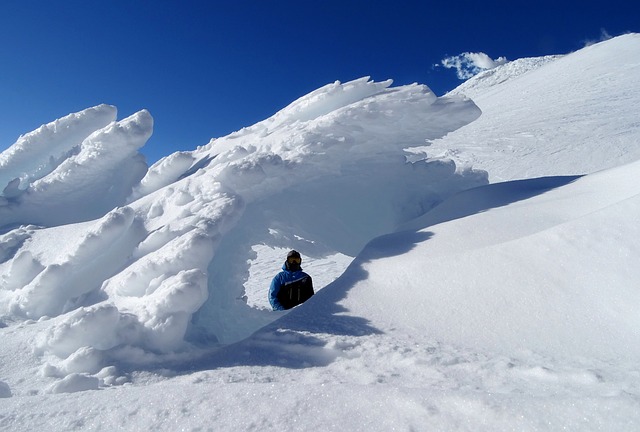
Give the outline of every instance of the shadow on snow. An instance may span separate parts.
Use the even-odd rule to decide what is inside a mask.
[[[349,310],[340,304],[352,289],[369,276],[363,264],[382,258],[402,255],[412,250],[416,245],[431,239],[434,233],[424,230],[436,224],[460,218],[533,197],[575,181],[581,176],[560,176],[513,181],[489,185],[462,192],[410,224],[412,228],[378,237],[372,240],[354,260],[341,277],[324,288],[304,304],[288,312],[282,317],[262,328],[245,340],[220,348],[187,366],[189,371],[239,366],[275,366],[295,369],[328,365],[341,355],[341,350],[327,347],[328,339],[334,336],[359,337],[383,333],[375,327],[366,318],[350,315]]]
[[[378,329],[373,327],[366,318],[350,315],[349,310],[340,304],[354,286],[369,277],[362,264],[374,259],[407,253],[418,244],[429,239],[432,234],[427,232],[405,232],[400,234],[378,237],[365,248],[367,252],[355,259],[340,278],[325,287],[304,304],[288,312],[284,316],[259,330],[250,337],[244,340],[217,350],[205,359],[191,366],[195,370],[237,366],[278,366],[296,369],[301,368],[327,365],[340,355],[339,350],[326,348],[327,339],[333,336],[358,337],[383,333]]]

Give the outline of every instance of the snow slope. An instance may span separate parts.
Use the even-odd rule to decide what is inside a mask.
[[[488,171],[492,182],[560,174],[565,175],[582,174],[617,166],[640,158],[640,147],[637,142],[640,125],[637,114],[640,110],[638,91],[640,87],[640,66],[636,55],[640,34],[630,34],[590,46],[562,58],[521,59],[475,76],[450,94],[467,94],[481,108],[483,115],[469,126],[432,142],[426,150],[431,157],[443,156],[452,157],[461,166],[471,165]],[[515,73],[518,77],[511,79],[505,78]]]
[[[66,209],[54,206],[32,221],[41,162],[23,163],[19,188],[14,167],[4,194],[7,218],[0,239],[0,398],[0,428],[8,430],[179,430],[637,430],[640,426],[640,341],[637,226],[640,203],[636,73],[640,58],[640,37],[629,34],[562,57],[516,61],[474,78],[456,91],[469,93],[474,102],[455,94],[438,99],[423,85],[396,87],[366,79],[330,84],[292,103],[273,117],[190,152],[176,153],[156,163],[137,186],[127,181],[128,197],[118,194],[118,206],[91,220],[64,225]],[[319,291],[310,301],[289,312],[277,313],[266,310],[266,288],[288,248],[299,249]],[[144,111],[118,123],[139,125],[130,140],[115,124],[93,132],[118,149],[135,147],[151,130]],[[67,197],[61,182],[46,195],[54,201]],[[98,107],[57,122],[91,116],[108,108]],[[89,157],[67,166],[90,172]],[[69,197],[67,209],[86,205],[86,196],[78,202]],[[10,160],[22,145],[19,141],[0,161]],[[73,150],[67,157],[74,163],[83,150]],[[136,161],[135,151],[127,150],[123,160]],[[80,130],[99,128],[99,124],[75,125]],[[487,178],[512,180],[487,185]],[[18,215],[30,224],[16,227]]]

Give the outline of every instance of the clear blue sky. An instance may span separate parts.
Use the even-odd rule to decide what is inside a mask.
[[[525,57],[567,53],[599,39],[603,30],[613,36],[628,32],[640,32],[640,1],[621,0],[569,2],[540,0],[536,1],[396,1],[212,0],[206,1],[130,0],[3,0],[0,4],[0,151],[12,144],[19,135],[69,113],[102,103],[118,106],[120,119],[146,107],[155,119],[154,135],[143,150],[150,162],[178,150],[187,150],[266,118],[299,97],[327,83],[369,76],[376,80],[393,79],[396,86],[416,82],[428,85],[438,96],[460,83],[452,70],[432,67],[446,57],[466,52],[484,52],[493,58],[504,56],[510,60]]]

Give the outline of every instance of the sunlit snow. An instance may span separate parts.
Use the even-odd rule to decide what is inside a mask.
[[[59,119],[23,136],[0,155],[0,428],[10,430],[624,430],[640,429],[640,289],[640,224],[639,36],[631,33],[564,56],[514,60],[479,74],[440,99],[422,84],[393,87],[391,81],[376,82],[366,78],[325,86],[291,103],[272,117],[193,150],[171,154],[147,169],[139,150],[152,134],[153,121],[146,109],[119,121],[115,107],[101,105]],[[301,251],[304,269],[313,277],[317,295],[288,313],[269,310],[267,287],[290,249]]]

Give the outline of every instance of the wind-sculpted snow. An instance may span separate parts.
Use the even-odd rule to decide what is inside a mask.
[[[135,188],[132,194],[129,198],[129,202],[135,200],[142,196],[147,195],[176,181],[188,171],[194,165],[194,159],[190,152],[177,152],[157,162],[150,168],[145,176]]]
[[[27,249],[19,252],[10,263],[9,270],[3,277],[3,288],[12,292],[12,297],[8,303],[9,309],[20,315],[32,318],[39,318],[43,316],[55,316],[74,306],[68,303],[99,288],[101,279],[109,275],[108,267],[103,264],[105,260],[111,265],[121,265],[124,257],[120,255],[128,250],[119,245],[128,242],[133,231],[132,226],[134,215],[130,208],[121,208],[113,211],[98,221],[73,227],[63,227],[44,231],[44,238],[40,240],[37,229],[33,231],[30,241],[43,244],[63,239],[67,246],[66,250],[59,250],[60,254],[51,261],[33,255],[32,250]]]
[[[104,127],[116,120],[116,108],[108,105],[101,105],[67,116],[45,125],[34,131],[21,136],[15,144],[0,154],[0,188],[4,189],[11,183],[17,181],[13,187],[16,190],[25,190],[32,182],[49,174],[62,162],[71,155],[78,152],[79,147],[85,138],[95,131]]]
[[[512,64],[464,87],[484,111],[459,96],[439,99],[419,84],[395,88],[365,79],[329,85],[298,100],[273,117],[192,151],[173,154],[153,166],[122,204],[86,222],[46,227],[30,224],[0,231],[0,426],[14,430],[218,430],[598,430],[633,431],[640,430],[639,242],[640,183],[637,72],[640,56],[639,35],[626,35],[551,61],[533,59]],[[308,302],[287,312],[270,312],[265,293],[289,248],[298,249],[318,291]],[[522,178],[486,186],[487,174],[465,167],[471,164],[485,167],[494,178]],[[88,202],[67,203],[74,211]]]
[[[21,223],[30,223],[45,226],[52,226],[93,219],[101,216],[118,205],[122,205],[132,189],[146,173],[147,168],[143,158],[137,151],[151,137],[153,121],[149,113],[144,110],[118,122],[115,121],[116,108],[105,105],[100,105],[55,121],[21,137],[15,144],[0,155],[0,179],[5,186],[0,199],[0,228]]]
[[[392,231],[400,224],[421,215],[454,192],[486,183],[486,173],[459,169],[448,160],[431,161],[417,156],[407,162],[403,149],[442,136],[474,120],[481,113],[471,101],[460,97],[439,99],[426,87],[418,84],[390,89],[391,80],[379,84],[365,78],[343,84],[336,82],[306,95],[266,120],[190,152],[179,152],[156,163],[131,193],[125,206],[111,210],[99,220],[53,228],[24,227],[6,233],[1,278],[3,314],[25,318],[57,317],[38,342],[39,352],[52,358],[45,375],[59,378],[78,372],[96,373],[111,363],[147,364],[154,355],[185,350],[189,344],[208,346],[240,340],[279,316],[268,309],[264,272],[251,271],[267,255],[275,273],[283,257],[272,255],[294,246],[308,258],[304,265],[336,264],[334,269],[316,280],[317,291],[341,273],[351,258],[373,237]],[[95,211],[108,193],[106,186],[118,189],[120,198],[137,170],[132,154],[149,136],[152,121],[145,110],[127,119],[112,123],[85,138],[75,153],[42,178],[32,182],[5,206],[10,222],[24,220],[46,226],[64,219],[56,210],[44,215],[35,209],[53,209],[62,204],[77,211],[79,202]],[[65,246],[53,249],[51,245],[64,242]]]
[[[345,107],[381,92],[393,84],[391,79],[379,83],[370,81],[368,76],[360,79],[343,84],[338,81],[320,88],[297,100],[263,123],[269,130],[273,130],[284,124],[291,124],[297,122],[304,122],[316,119],[330,113],[335,110]],[[435,95],[431,94],[431,98],[435,100]]]

